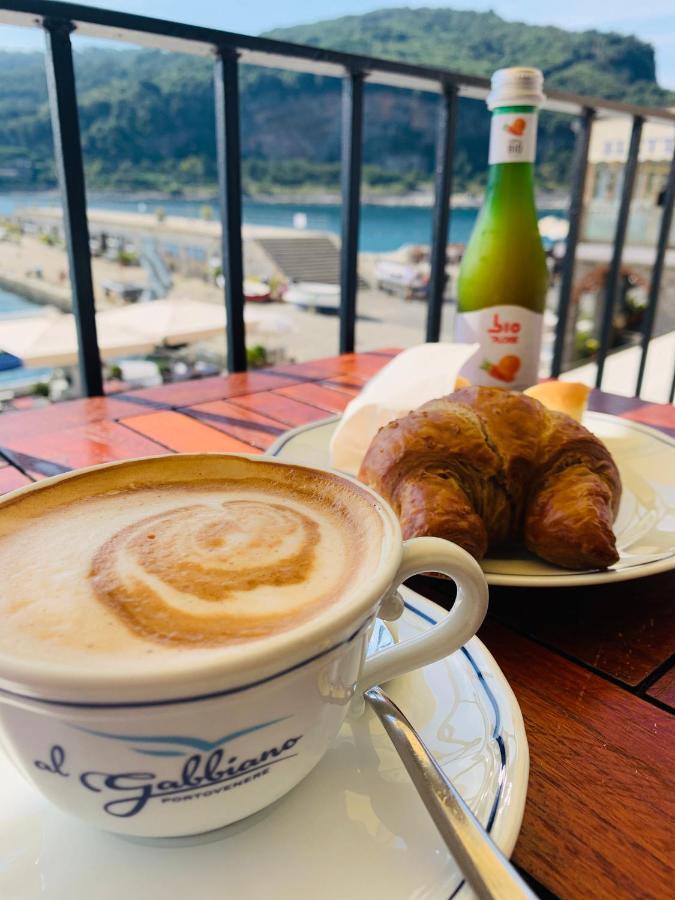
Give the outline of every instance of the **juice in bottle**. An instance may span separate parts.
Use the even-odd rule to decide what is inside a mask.
[[[455,333],[457,341],[480,344],[480,348],[461,372],[473,384],[523,389],[537,382],[548,275],[545,256],[538,228],[534,196],[533,168],[536,144],[537,111],[544,99],[542,74],[538,69],[520,67],[497,70],[492,77],[492,89],[487,101],[492,113],[489,156],[490,172],[485,200],[462,260],[458,282],[458,303]]]

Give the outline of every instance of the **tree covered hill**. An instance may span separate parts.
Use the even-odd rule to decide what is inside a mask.
[[[353,16],[271,31],[269,37],[413,63],[444,67],[461,73],[488,76],[497,68],[514,65],[533,65],[543,70],[547,83],[556,88],[616,99],[622,99],[629,85],[632,100],[659,105],[668,94],[656,85],[653,47],[636,38],[594,31],[572,32],[549,26],[535,26],[506,21],[493,12],[477,12],[439,8],[417,9],[381,9],[361,16]]]
[[[579,32],[507,22],[493,13],[403,7],[272,31],[269,37],[485,75],[504,65],[531,64],[543,69],[547,85],[582,93],[659,105],[675,103],[675,96],[656,84],[653,48],[635,38],[593,31]],[[216,183],[212,72],[209,60],[147,50],[93,49],[76,53],[76,69],[84,150],[89,188],[178,191]],[[245,187],[250,191],[336,188],[339,173],[340,83],[335,79],[243,66],[241,79],[242,143]],[[371,85],[366,87],[364,153],[366,184],[387,192],[406,191],[428,180],[433,169],[434,127],[437,99],[432,95]],[[54,184],[54,167],[42,53],[0,53],[0,189],[17,185],[17,178],[36,187]],[[457,138],[455,188],[480,188],[486,167],[489,116],[482,102],[461,100]],[[538,159],[538,183],[551,189],[566,182],[573,139],[569,118],[545,112],[541,119]]]

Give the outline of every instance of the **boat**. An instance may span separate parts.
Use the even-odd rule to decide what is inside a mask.
[[[246,301],[261,303],[262,302],[268,302],[272,300],[270,286],[264,282],[253,279],[246,278],[243,282],[243,294]],[[215,278],[215,285],[220,288],[224,288],[225,284],[224,274],[220,273]]]
[[[271,289],[269,285],[261,281],[246,278],[243,283],[243,292],[246,301],[255,302],[267,302],[271,300]]]
[[[2,350],[0,350],[0,372],[20,368],[23,364],[21,359],[13,354]]]
[[[340,285],[314,282],[297,282],[289,287],[284,295],[283,300],[288,303],[308,310],[322,312],[335,312],[339,309],[340,297]]]
[[[377,288],[388,293],[400,295],[407,299],[426,296],[429,278],[429,265],[418,265],[391,260],[379,260],[375,266],[375,273]]]

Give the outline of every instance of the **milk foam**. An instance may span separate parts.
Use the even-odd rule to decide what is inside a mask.
[[[75,664],[91,659],[105,667],[132,662],[163,662],[173,654],[213,654],[228,645],[260,640],[296,626],[348,596],[377,567],[380,551],[381,524],[371,499],[357,488],[351,489],[331,475],[309,477],[305,480],[292,477],[289,483],[263,477],[170,484],[136,484],[72,498],[66,490],[60,504],[57,485],[44,492],[49,501],[40,508],[37,491],[0,510],[0,654]]]

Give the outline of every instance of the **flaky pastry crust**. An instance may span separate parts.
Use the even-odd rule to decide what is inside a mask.
[[[622,493],[619,472],[605,444],[566,414],[548,410],[536,399],[508,390],[472,386],[431,402],[383,427],[372,441],[358,476],[389,501],[399,517],[404,538],[430,534],[456,542],[479,560],[490,549],[517,541],[548,562],[572,569],[607,568],[619,559],[612,527]]]

